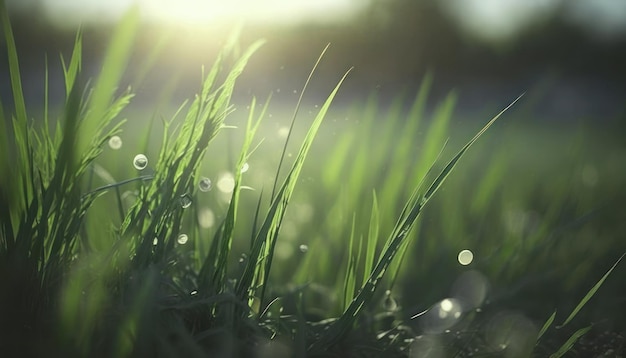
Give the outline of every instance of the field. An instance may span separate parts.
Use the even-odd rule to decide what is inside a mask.
[[[454,92],[434,105],[428,93],[436,78],[425,76],[420,90],[383,104],[376,96],[341,101],[342,73],[337,74],[337,86],[319,103],[307,99],[306,82],[291,102],[233,97],[237,79],[261,42],[237,54],[233,40],[205,71],[197,96],[177,106],[133,104],[132,90],[118,90],[136,21],[131,15],[118,28],[98,77],[89,82],[81,76],[81,39],[78,35],[74,52],[64,62],[66,100],[58,112],[47,103],[27,108],[18,79],[19,65],[6,13],[2,12],[12,84],[11,114],[4,113],[0,152],[1,185],[0,270],[0,350],[16,355],[47,356],[381,356],[442,357],[484,356],[505,357],[622,354],[626,296],[619,279],[625,269],[618,262],[626,250],[624,210],[626,167],[622,118],[575,118],[554,120],[533,116],[533,92],[480,115],[455,111],[457,96]]]

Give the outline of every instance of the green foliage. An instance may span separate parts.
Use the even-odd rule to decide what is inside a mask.
[[[103,159],[106,143],[125,129],[122,115],[133,98],[132,90],[121,83],[139,22],[136,9],[129,12],[114,31],[101,71],[93,82],[82,77],[82,34],[78,32],[69,61],[62,57],[65,97],[60,117],[50,118],[47,67],[42,120],[29,118],[22,89],[18,57],[6,8],[1,7],[0,18],[6,41],[13,102],[11,120],[5,120],[4,106],[0,106],[4,126],[0,132],[0,171],[9,174],[0,178],[0,314],[2,324],[12,328],[0,345],[7,354],[82,356],[247,356],[253,353],[321,356],[354,353],[406,356],[415,337],[406,316],[393,297],[401,288],[404,267],[428,264],[427,254],[435,256],[458,242],[444,237],[435,242],[427,237],[433,227],[418,220],[432,210],[448,221],[440,231],[451,238],[471,229],[472,219],[493,210],[494,203],[508,203],[507,195],[520,202],[528,188],[519,189],[522,194],[501,193],[497,187],[511,168],[507,154],[495,153],[483,178],[474,186],[465,209],[456,203],[458,192],[450,175],[477,140],[517,99],[494,117],[443,166],[440,159],[448,142],[457,95],[452,93],[437,106],[428,123],[426,105],[433,78],[428,74],[404,115],[404,97],[396,98],[384,115],[384,130],[379,128],[379,104],[374,96],[358,109],[359,127],[340,136],[318,173],[323,187],[340,188],[339,200],[316,209],[324,212],[309,229],[308,253],[292,271],[275,254],[310,152],[349,69],[341,78],[320,107],[304,135],[299,150],[289,164],[289,146],[308,86],[327,49],[323,50],[304,85],[294,111],[270,190],[260,190],[253,211],[243,190],[249,188],[243,168],[262,147],[258,137],[270,105],[270,97],[261,105],[251,99],[239,154],[233,169],[233,188],[219,224],[210,230],[196,221],[203,190],[199,189],[206,154],[217,138],[235,109],[231,102],[237,80],[262,41],[255,42],[238,56],[236,32],[228,41],[202,79],[201,88],[193,100],[181,104],[169,120],[162,120],[163,132],[157,156],[147,155],[147,165],[125,170],[126,179],[114,180]],[[485,240],[483,247],[496,246],[506,253],[492,261],[506,273],[517,269],[505,262],[521,252],[538,254],[557,243],[557,239],[545,240],[569,192],[556,185],[546,188],[555,200],[545,213],[548,221],[527,237],[527,249]],[[573,321],[615,268],[617,262],[582,299],[562,326]],[[155,115],[135,147],[150,155]],[[329,301],[324,312],[313,318],[309,307],[316,303],[315,292]],[[589,328],[576,331],[553,356],[561,357]],[[545,338],[556,318],[556,310],[540,330],[536,341]],[[446,182],[450,185],[440,197],[442,204],[430,203]],[[156,46],[147,60],[152,63],[162,47]],[[250,230],[250,242],[241,242],[244,230]],[[120,189],[134,187],[130,200]],[[476,316],[465,311],[468,326]],[[291,279],[280,285],[274,275]],[[375,305],[383,295],[383,312]],[[139,82],[146,76],[146,70],[136,75]],[[244,247],[239,265],[233,265]],[[586,208],[583,198],[576,208]],[[331,289],[317,282],[330,282]]]

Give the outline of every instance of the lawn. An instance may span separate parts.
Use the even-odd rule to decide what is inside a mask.
[[[482,116],[456,111],[457,94],[453,91],[434,106],[428,92],[436,78],[426,76],[419,91],[384,104],[375,96],[334,103],[351,70],[337,74],[336,85],[319,104],[307,99],[306,81],[292,104],[265,98],[233,98],[238,78],[263,41],[237,51],[237,36],[227,41],[221,54],[208,60],[197,95],[176,106],[133,104],[133,86],[121,85],[138,19],[130,13],[114,33],[100,73],[89,81],[81,76],[81,34],[77,35],[74,52],[63,58],[65,84],[48,91],[64,91],[66,98],[58,112],[47,102],[26,107],[19,78],[19,62],[5,9],[1,19],[8,51],[13,98],[2,98],[4,123],[0,137],[0,168],[5,175],[0,182],[0,349],[12,356],[407,356],[414,357],[483,356],[506,357],[623,354],[624,293],[619,277],[625,270],[618,262],[626,249],[624,215],[626,152],[617,121],[606,119],[555,121],[533,116],[531,92]]]

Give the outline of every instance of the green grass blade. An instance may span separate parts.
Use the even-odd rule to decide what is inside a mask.
[[[356,285],[357,263],[354,252],[355,233],[356,227],[356,214],[353,214],[352,223],[348,247],[348,257],[347,264],[346,273],[343,286],[344,290],[343,295],[343,310],[347,309],[353,297]]]
[[[537,341],[539,341],[541,338],[549,328],[550,328],[554,321],[556,317],[556,310],[555,310],[552,315],[548,318],[540,330],[537,337]]]
[[[559,358],[565,355],[581,337],[591,330],[592,326],[590,326],[577,330],[557,351],[550,356],[550,358]]]
[[[276,242],[277,235],[284,216],[285,210],[289,202],[310,147],[329,108],[350,70],[348,70],[341,79],[325,101],[313,122],[309,128],[302,145],[295,159],[291,169],[282,185],[273,198],[270,207],[255,239],[246,265],[237,286],[237,293],[242,299],[251,300],[255,295],[260,294],[261,303],[263,304],[263,296],[272,262],[273,252]],[[260,287],[260,293],[256,292]]]
[[[133,7],[130,11],[127,12],[115,30],[108,48],[102,67],[102,69],[97,80],[90,99],[89,110],[87,115],[81,123],[80,134],[77,139],[77,153],[86,153],[88,148],[93,145],[92,142],[94,138],[99,138],[100,134],[101,128],[105,127],[112,118],[107,117],[107,111],[117,90],[132,49],[139,22],[139,15],[137,7]]]
[[[557,328],[563,327],[569,323],[579,312],[586,303],[592,298],[608,277],[611,273],[626,255],[624,252],[620,257],[613,265],[603,276],[588,292],[581,300],[578,304],[563,323],[559,326]]]
[[[495,121],[518,101],[524,95],[522,94],[504,109],[495,116],[462,148],[444,168],[437,178],[436,178],[423,196],[422,203],[425,204],[429,201],[433,194],[437,191],[461,158],[470,147],[476,142],[478,138],[482,136],[487,129],[492,126]]]
[[[376,191],[373,191],[373,195],[371,213],[369,225],[366,250],[364,268],[363,281],[360,285],[364,285],[367,280],[367,273],[371,272],[374,264],[375,264],[375,256],[376,250],[378,243],[379,235],[380,216],[378,202],[376,194]]]
[[[307,91],[308,86],[316,70],[329,47],[331,44],[327,44],[320,54],[308,76],[303,87],[301,91],[293,113],[292,118],[289,129],[279,161],[275,177],[276,179],[273,186],[272,191],[270,198],[273,199],[275,194],[278,182],[279,177],[283,164],[287,149],[296,120],[304,95]]]
[[[436,177],[423,195],[419,197],[416,190],[407,203],[396,226],[393,231],[377,264],[372,271],[368,279],[350,305],[338,320],[334,322],[321,338],[312,344],[310,348],[315,353],[337,343],[346,334],[361,311],[363,306],[369,303],[383,276],[399,250],[412,226],[424,207],[447,178],[458,161],[471,145],[508,109],[522,97],[520,96],[494,117],[467,143],[445,167],[440,174]]]

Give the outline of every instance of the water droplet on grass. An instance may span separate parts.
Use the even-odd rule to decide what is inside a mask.
[[[133,160],[133,166],[138,170],[142,170],[146,168],[148,163],[148,161],[147,157],[143,154],[139,154],[135,156]]]
[[[246,163],[244,163],[241,169],[241,173],[244,173],[248,171],[249,169],[249,165],[246,161]]]
[[[185,209],[191,206],[192,202],[192,201],[191,197],[187,194],[183,194],[180,198],[180,203],[182,208]]]
[[[118,136],[113,136],[109,139],[108,143],[109,147],[114,150],[117,150],[121,148],[122,146],[122,141],[120,137]]]
[[[207,177],[202,177],[199,182],[198,185],[199,190],[202,192],[206,192],[210,191],[212,187],[212,183],[210,179]]]
[[[303,253],[304,253],[308,252],[309,248],[307,245],[303,244],[302,244],[299,246],[299,250]]]
[[[156,246],[158,243],[158,238],[154,238],[153,241],[153,246]]]
[[[470,264],[473,260],[473,255],[472,251],[466,249],[459,252],[458,257],[458,261],[460,264],[465,266]]]
[[[182,245],[186,244],[188,240],[188,236],[185,234],[180,234],[177,239],[178,244]]]

